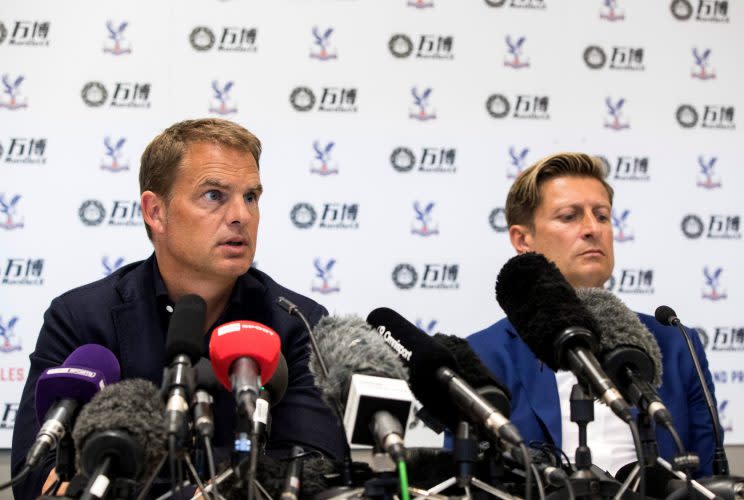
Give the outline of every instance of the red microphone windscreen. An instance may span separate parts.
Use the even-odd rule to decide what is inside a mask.
[[[230,380],[230,369],[234,361],[239,358],[246,357],[250,358],[258,364],[262,383],[268,382],[273,375],[279,362],[280,348],[280,339],[278,334],[272,329],[260,323],[244,320],[226,323],[213,330],[210,341],[210,357],[215,375],[221,384],[227,389],[231,391],[232,387]]]

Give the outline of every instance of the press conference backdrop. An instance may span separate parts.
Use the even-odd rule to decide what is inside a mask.
[[[744,42],[743,3],[712,0],[561,0],[327,0],[127,2],[4,1],[0,14],[0,400],[0,447],[9,447],[15,413],[43,316],[51,298],[150,255],[138,201],[138,157],[151,138],[172,123],[186,118],[223,117],[244,125],[262,139],[261,176],[265,189],[256,265],[278,281],[325,304],[332,312],[362,314],[382,304],[394,307],[427,330],[466,335],[497,321],[503,314],[494,300],[494,279],[511,255],[503,206],[510,185],[521,170],[542,156],[565,149],[601,155],[616,193],[613,220],[617,265],[607,286],[635,310],[651,313],[660,303],[672,305],[687,324],[699,328],[716,382],[719,408],[728,443],[744,443],[744,401],[736,397],[744,386],[744,342],[741,187],[744,183],[742,122],[744,74],[739,55]]]

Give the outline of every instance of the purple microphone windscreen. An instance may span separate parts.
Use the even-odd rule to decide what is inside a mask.
[[[116,357],[108,348],[95,344],[86,344],[74,350],[65,360],[61,366],[47,369],[42,374],[37,381],[35,394],[37,419],[39,423],[44,422],[46,414],[56,401],[63,399],[73,399],[81,403],[86,403],[99,391],[105,386],[118,382],[120,378],[120,366]]]

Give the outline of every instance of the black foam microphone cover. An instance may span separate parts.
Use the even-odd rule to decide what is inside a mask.
[[[674,326],[675,320],[679,321],[677,317],[676,312],[670,307],[666,305],[660,305],[655,311],[655,319],[663,325],[668,326]]]
[[[572,286],[568,283],[555,264],[547,260],[543,255],[531,252],[518,255],[510,259],[502,268],[497,278],[496,287],[496,299],[521,337],[537,357],[555,371],[561,369],[570,370],[564,351],[574,345],[579,345],[595,352],[599,343],[596,322],[588,311],[584,308]],[[562,349],[556,349],[556,341],[566,330],[577,327],[583,329],[586,335],[572,337],[568,344],[562,345]]]
[[[279,362],[275,371],[270,380],[264,386],[270,397],[270,406],[273,407],[280,402],[284,395],[288,386],[288,368],[285,357],[280,352]]]
[[[167,363],[179,355],[185,355],[189,357],[192,365],[196,364],[201,356],[203,346],[204,326],[206,315],[206,303],[199,295],[190,294],[184,296],[176,302],[169,323],[166,340],[166,349]]]
[[[466,340],[455,335],[448,335],[437,333],[431,337],[438,343],[447,349],[454,357],[459,367],[458,374],[480,394],[498,409],[505,417],[509,417],[511,410],[511,394],[508,388],[490,372]]]

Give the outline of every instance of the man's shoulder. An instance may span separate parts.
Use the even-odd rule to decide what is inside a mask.
[[[492,349],[507,343],[511,337],[510,333],[514,333],[514,327],[507,318],[504,318],[487,327],[468,336],[467,340],[474,348],[479,347],[486,347]]]
[[[61,294],[56,300],[64,301],[68,305],[81,304],[91,306],[99,306],[103,304],[108,304],[121,301],[123,295],[127,295],[127,287],[122,285],[127,284],[133,281],[136,282],[142,278],[147,269],[150,259],[131,263],[120,268],[103,278],[74,288]]]

